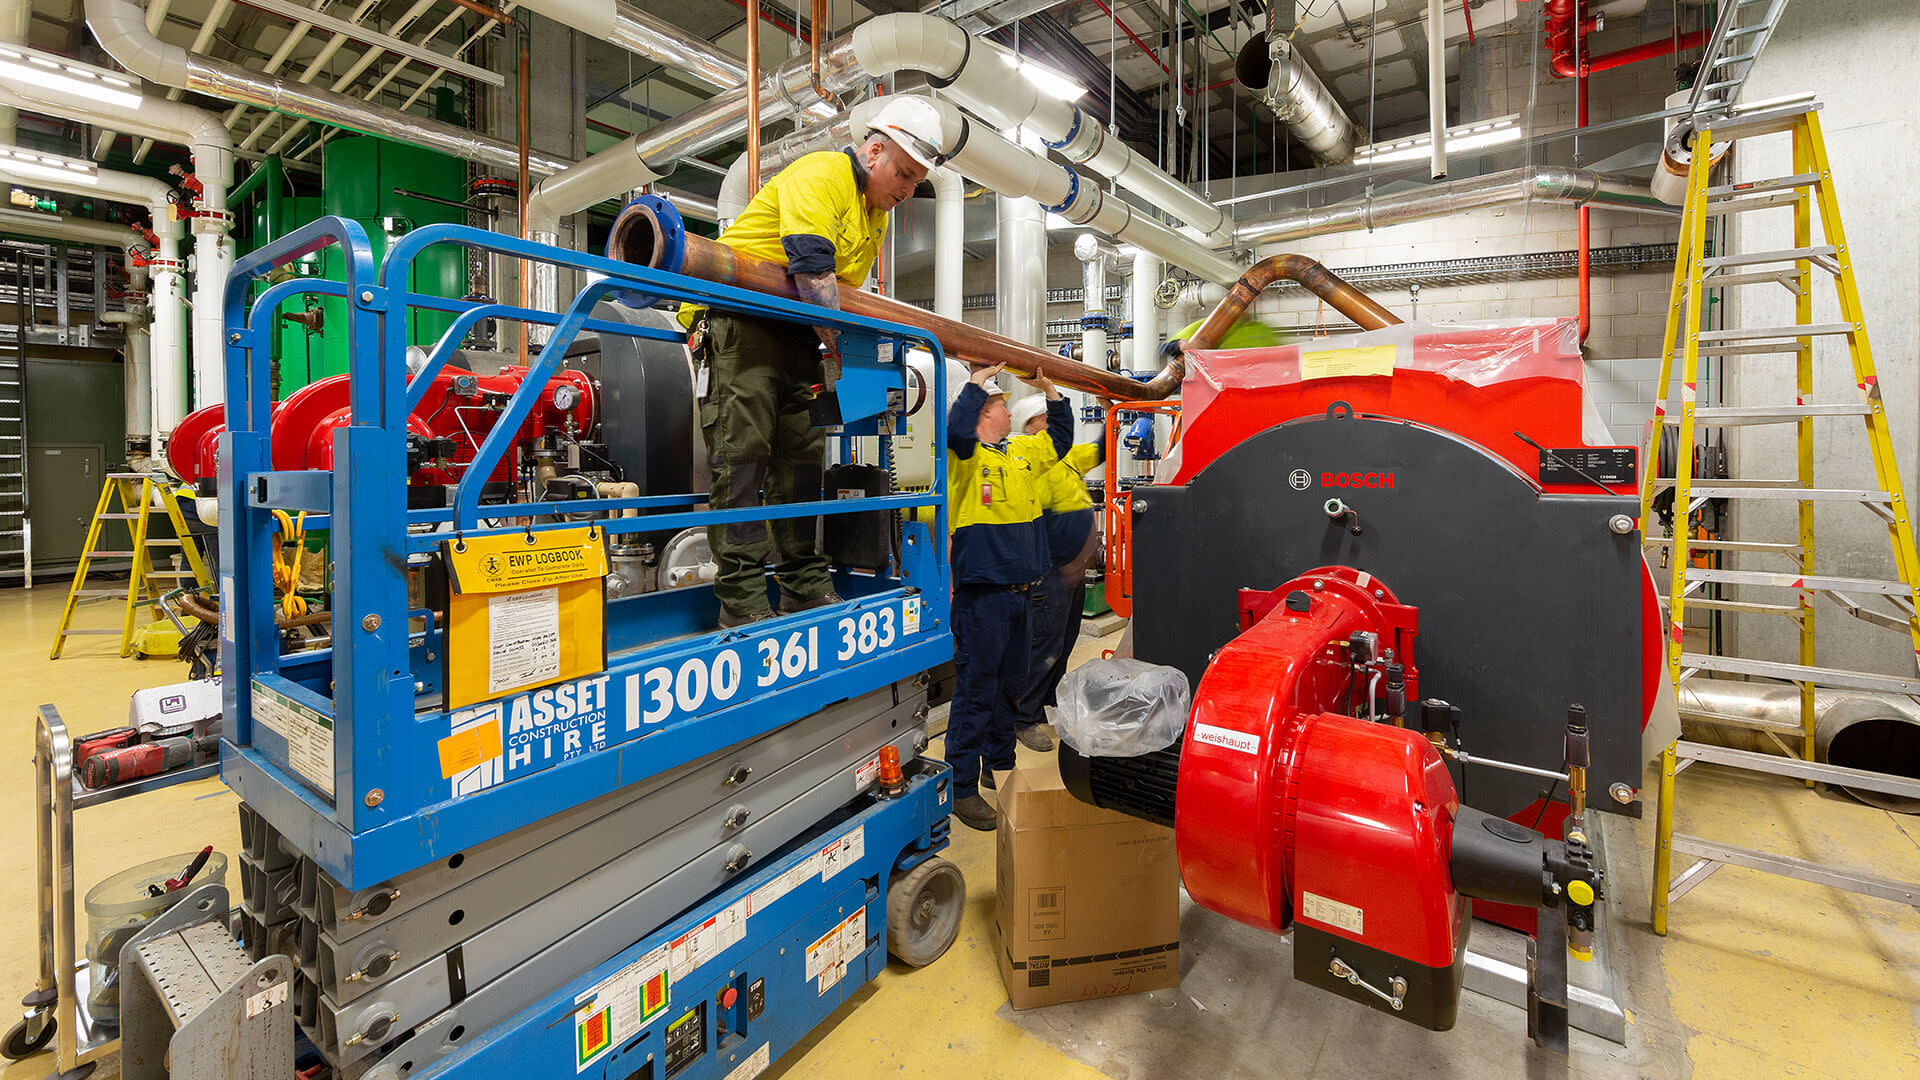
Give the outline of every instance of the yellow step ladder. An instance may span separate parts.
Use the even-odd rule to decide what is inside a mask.
[[[173,485],[164,478],[147,472],[108,473],[96,506],[50,654],[52,659],[59,659],[69,636],[119,634],[122,657],[133,655],[137,612],[142,605],[157,608],[159,597],[181,579],[192,579],[201,589],[211,586],[211,579],[196,539],[188,528]],[[76,628],[72,625],[79,604],[113,598],[123,601],[123,617],[120,627]],[[108,569],[94,566],[96,559],[129,559],[128,580],[124,588],[88,587],[88,575]],[[127,522],[131,535],[131,551],[102,550],[107,521]],[[152,552],[155,548],[179,548],[189,570],[157,568]],[[153,529],[155,514],[164,514],[173,535],[157,535]]]
[[[1665,934],[1669,904],[1725,865],[1735,865],[1912,903],[1920,886],[1674,832],[1676,775],[1696,762],[1897,794],[1920,795],[1915,780],[1815,762],[1815,687],[1920,693],[1920,678],[1816,666],[1814,598],[1823,594],[1868,623],[1906,633],[1920,657],[1920,562],[1869,344],[1850,248],[1843,231],[1816,102],[1806,100],[1697,118],[1663,353],[1655,424],[1678,428],[1670,477],[1650,450],[1641,490],[1641,521],[1651,555],[1664,554],[1670,577],[1664,628],[1667,665],[1676,687],[1715,675],[1779,680],[1799,686],[1800,722],[1734,721],[1764,731],[1784,756],[1678,741],[1663,752],[1656,834],[1652,924]],[[1815,562],[1815,507],[1857,505],[1885,522],[1898,580],[1876,580],[1818,574]],[[1731,479],[1694,476],[1697,431],[1794,424],[1798,467],[1793,479]],[[1784,617],[1798,624],[1796,662],[1688,649],[1684,634],[1687,610],[1737,611],[1747,618]],[[1793,363],[1797,378],[1793,402],[1733,405],[1698,401],[1703,355],[1718,358],[1717,375],[1755,363]],[[1797,536],[1702,538],[1690,522],[1709,500],[1771,500],[1797,503]],[[1819,487],[1815,477],[1816,421],[1860,422],[1875,472],[1874,488]],[[1776,135],[1792,137],[1792,174],[1753,182],[1709,185],[1710,145]],[[1785,288],[1796,297],[1792,326],[1701,328],[1708,292],[1749,286]],[[1733,253],[1707,251],[1708,223],[1727,214],[1789,209],[1794,218],[1791,248]],[[1840,402],[1815,399],[1814,341],[1841,341],[1850,355],[1856,398]],[[1814,323],[1815,277],[1834,282],[1841,322]],[[1656,494],[1673,491],[1671,536],[1655,539],[1650,523]],[[1675,880],[1672,859],[1677,853],[1698,859]],[[1762,603],[1750,592],[1782,589],[1781,603]],[[1717,595],[1726,585],[1742,590],[1735,599]],[[1721,564],[1728,556],[1746,561],[1732,569]]]

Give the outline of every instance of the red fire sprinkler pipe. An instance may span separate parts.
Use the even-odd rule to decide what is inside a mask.
[[[1582,0],[1544,0],[1544,33],[1546,46],[1551,56],[1551,71],[1558,78],[1574,78],[1673,53],[1678,50],[1699,48],[1705,41],[1706,35],[1700,31],[1653,41],[1614,52],[1580,58],[1585,36],[1598,29],[1597,19],[1580,16]]]
[[[1591,325],[1590,286],[1590,207],[1582,202],[1577,212],[1578,252],[1577,270],[1578,284],[1578,340],[1582,345],[1587,340]],[[1582,73],[1576,80],[1576,128],[1584,128],[1588,121],[1588,90],[1586,74]]]

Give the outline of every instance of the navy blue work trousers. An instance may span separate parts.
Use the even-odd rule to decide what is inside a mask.
[[[1068,660],[1077,641],[1083,618],[1086,589],[1083,570],[1075,563],[1055,568],[1032,590],[1030,622],[1030,670],[1026,685],[1018,700],[1016,722],[1025,725],[1045,722],[1045,707],[1056,703],[1057,688],[1066,672]]]
[[[946,737],[947,760],[952,769],[955,800],[976,794],[982,768],[1009,770],[1015,765],[1014,723],[1017,716],[1018,700],[1027,687],[1030,654],[1029,595],[1024,587],[961,584],[955,591],[952,613],[955,644],[956,678]]]

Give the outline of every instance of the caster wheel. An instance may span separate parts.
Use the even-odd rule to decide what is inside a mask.
[[[51,1040],[56,1031],[57,1021],[51,1016],[31,1022],[25,1019],[16,1023],[5,1035],[4,1045],[0,1045],[0,1055],[11,1060],[22,1060],[40,1052]]]
[[[888,887],[887,914],[889,951],[903,962],[916,967],[928,965],[942,956],[956,939],[965,905],[965,881],[958,867],[944,858],[931,858],[904,874],[895,876]]]

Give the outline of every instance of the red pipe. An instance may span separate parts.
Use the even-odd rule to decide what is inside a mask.
[[[1577,270],[1578,286],[1578,341],[1583,344],[1587,339],[1591,326],[1590,287],[1590,206],[1582,202],[1577,212],[1578,252]],[[1576,82],[1576,128],[1584,128],[1588,122],[1588,89],[1586,76],[1582,74]]]
[[[1701,47],[1706,42],[1706,34],[1702,31],[1695,31],[1680,36],[1677,43],[1671,37],[1648,42],[1613,52],[1588,57],[1582,66],[1586,75],[1661,56],[1670,55],[1679,50],[1687,50]]]
[[[1463,16],[1464,14],[1467,34],[1469,44],[1473,44],[1475,40],[1474,28],[1472,23],[1470,6],[1471,0],[1462,0]]]

